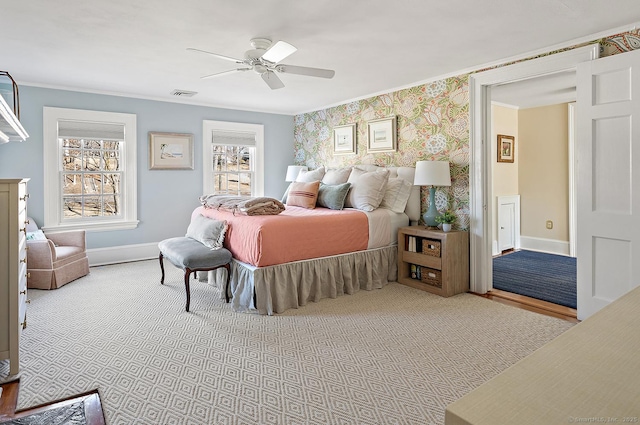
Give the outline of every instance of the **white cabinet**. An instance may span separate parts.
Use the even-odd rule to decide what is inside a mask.
[[[0,360],[10,359],[10,375],[16,375],[19,371],[19,341],[22,330],[26,328],[27,274],[26,234],[27,214],[27,183],[29,179],[0,179]]]

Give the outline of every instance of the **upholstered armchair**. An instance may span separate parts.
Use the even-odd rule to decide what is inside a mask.
[[[35,289],[56,289],[89,273],[89,267],[85,243],[85,230],[80,230],[46,234],[39,230],[34,220],[30,217],[27,226],[27,287]]]

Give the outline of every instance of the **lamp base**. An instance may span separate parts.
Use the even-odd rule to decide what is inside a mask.
[[[435,187],[429,187],[429,207],[423,216],[423,219],[426,225],[430,227],[437,227],[438,223],[436,222],[436,218],[440,215],[436,208],[435,203]]]

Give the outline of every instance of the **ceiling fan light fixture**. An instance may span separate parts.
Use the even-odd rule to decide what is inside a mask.
[[[265,60],[273,63],[277,63],[297,51],[297,48],[290,44],[283,41],[279,41],[270,47],[267,51],[261,58]]]
[[[268,71],[268,68],[263,65],[258,63],[259,64],[254,64],[253,69],[256,73],[261,74],[262,74]]]

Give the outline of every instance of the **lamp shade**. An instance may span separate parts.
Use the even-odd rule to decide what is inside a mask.
[[[414,181],[414,185],[423,186],[451,186],[451,182],[449,162],[445,161],[418,161],[416,165]]]
[[[295,181],[298,175],[302,170],[307,171],[308,167],[306,166],[288,165],[286,176],[284,181],[291,182]]]

